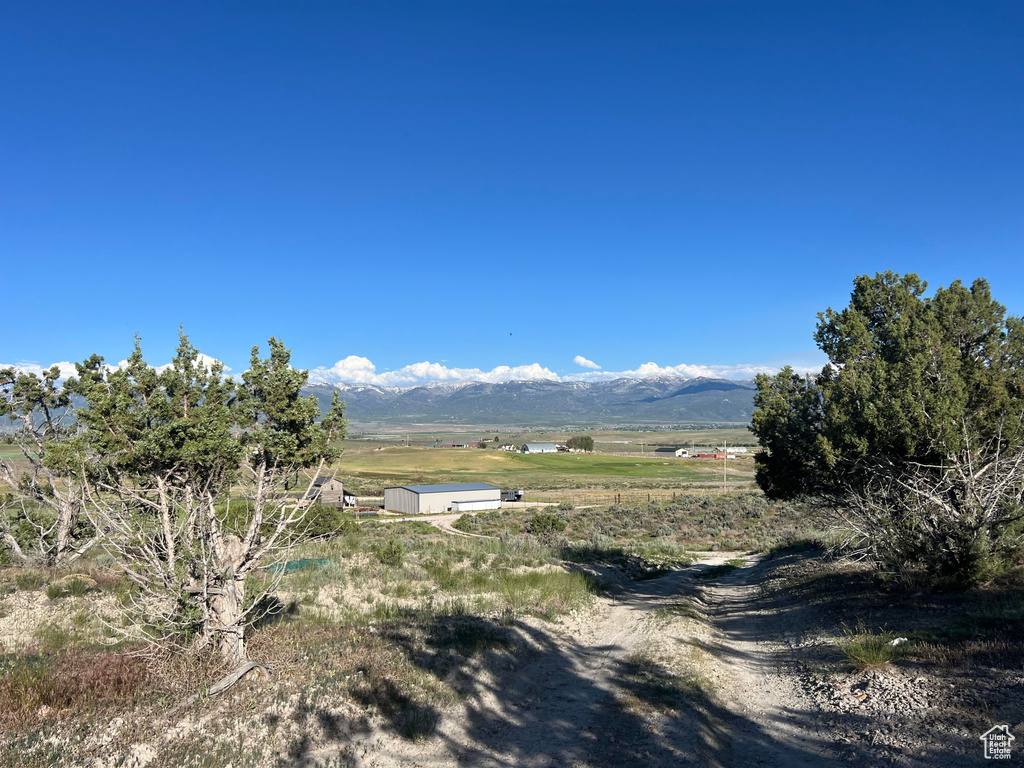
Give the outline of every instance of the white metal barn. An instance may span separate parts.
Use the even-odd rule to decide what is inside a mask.
[[[689,454],[688,450],[683,448],[678,448],[662,447],[655,450],[656,457],[661,457],[688,458]]]
[[[552,443],[535,443],[531,444],[523,444],[521,451],[523,453],[556,453],[558,449],[556,444]]]
[[[501,505],[500,488],[484,483],[467,483],[459,484],[422,485],[384,488],[384,506],[386,510],[407,514],[415,514],[454,511],[473,511],[499,509]]]

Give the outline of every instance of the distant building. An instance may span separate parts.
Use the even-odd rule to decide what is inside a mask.
[[[558,452],[558,446],[553,443],[535,443],[531,444],[524,444],[521,449],[521,453],[554,453]]]
[[[309,502],[317,501],[326,505],[339,506],[355,506],[356,498],[354,494],[346,492],[342,481],[336,478],[327,476],[317,476],[311,484],[311,489],[308,495]]]
[[[748,447],[726,447],[726,452],[730,454],[743,454],[748,453]]]
[[[501,504],[501,492],[499,488],[485,483],[422,485],[384,488],[384,506],[386,510],[409,514],[435,513],[453,511],[473,511],[499,509]]]
[[[655,450],[655,457],[672,458],[689,458],[689,450],[681,448],[662,447]]]

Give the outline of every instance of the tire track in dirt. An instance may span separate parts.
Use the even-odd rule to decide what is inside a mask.
[[[530,650],[483,668],[462,705],[444,714],[434,739],[416,745],[400,739],[386,739],[364,765],[395,766],[501,768],[614,768],[631,765],[793,768],[837,768],[833,735],[822,731],[820,714],[803,697],[786,638],[785,617],[774,616],[758,608],[759,582],[770,564],[756,563],[714,580],[695,582],[694,573],[737,556],[733,553],[707,553],[697,565],[646,581],[621,582],[592,609],[555,626],[532,620],[518,622],[515,629]],[[704,690],[686,691],[668,711],[642,698],[651,691],[631,685],[636,655],[652,647],[705,651],[714,674]],[[655,621],[656,610],[681,604],[687,597],[704,610],[709,623]]]
[[[764,562],[736,571],[712,584],[703,585],[699,590],[717,635],[710,652],[725,669],[729,683],[722,695],[722,706],[709,708],[701,739],[701,764],[721,768],[764,766],[771,768],[836,768],[844,764],[837,759],[833,735],[823,730],[820,713],[802,692],[786,633],[794,628],[783,626],[784,618],[768,614],[759,607],[759,581],[768,566]]]

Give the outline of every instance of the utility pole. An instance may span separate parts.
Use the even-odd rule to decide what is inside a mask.
[[[727,463],[728,459],[727,446],[727,442],[723,439],[723,491],[727,493]]]

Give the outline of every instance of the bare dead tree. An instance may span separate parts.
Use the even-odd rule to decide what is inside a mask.
[[[884,458],[862,461],[857,467],[847,493],[834,500],[842,530],[856,555],[869,557],[890,572],[904,578],[922,566],[941,581],[964,583],[966,574],[983,571],[990,556],[1019,549],[1023,542],[1014,525],[1024,519],[1024,445],[1006,449],[997,437],[979,446],[978,441],[969,441],[973,448],[949,453],[941,464],[897,462]]]
[[[284,478],[295,473],[295,467],[243,465],[240,476],[231,488],[193,487],[172,470],[154,479],[150,488],[133,485],[109,475],[91,484],[85,509],[96,528],[106,531],[102,544],[134,586],[125,599],[133,621],[126,626],[113,626],[121,634],[167,650],[185,643],[198,651],[215,645],[226,660],[239,664],[247,660],[246,628],[266,614],[268,599],[276,590],[293,546],[299,541],[309,509],[309,491],[297,498],[284,492]],[[302,472],[311,478],[325,469],[326,459]],[[258,572],[257,589],[249,595],[252,578]]]
[[[21,459],[14,460],[0,456],[0,481],[10,487],[18,497],[6,505],[4,518],[0,525],[0,539],[17,559],[23,562],[37,560],[59,567],[66,567],[95,545],[97,536],[94,530],[85,525],[82,513],[82,484],[74,469],[75,464],[69,439],[71,431],[65,423],[71,419],[71,399],[58,385],[60,369],[56,365],[43,373],[41,380],[33,373],[20,373],[12,368],[0,369],[0,414],[19,426],[13,436],[21,454]],[[31,532],[31,545],[20,544],[11,532],[10,517],[12,510],[24,524],[20,528]]]
[[[172,366],[159,374],[144,362],[139,345],[120,371],[106,371],[98,357],[79,367],[80,379],[72,385],[87,398],[89,407],[80,416],[85,429],[78,441],[87,514],[103,536],[103,543],[134,586],[126,606],[137,620],[124,631],[159,646],[217,647],[224,658],[235,665],[247,661],[246,631],[277,584],[273,574],[261,579],[254,595],[247,595],[247,585],[254,572],[285,560],[308,513],[309,490],[298,499],[285,493],[286,481],[298,472],[319,473],[338,455],[330,442],[344,434],[343,406],[336,398],[331,410],[321,421],[315,399],[299,397],[307,372],[290,369],[288,352],[279,341],[271,339],[271,358],[262,361],[254,347],[250,368],[239,383],[223,379],[220,363],[207,367],[183,334]]]

